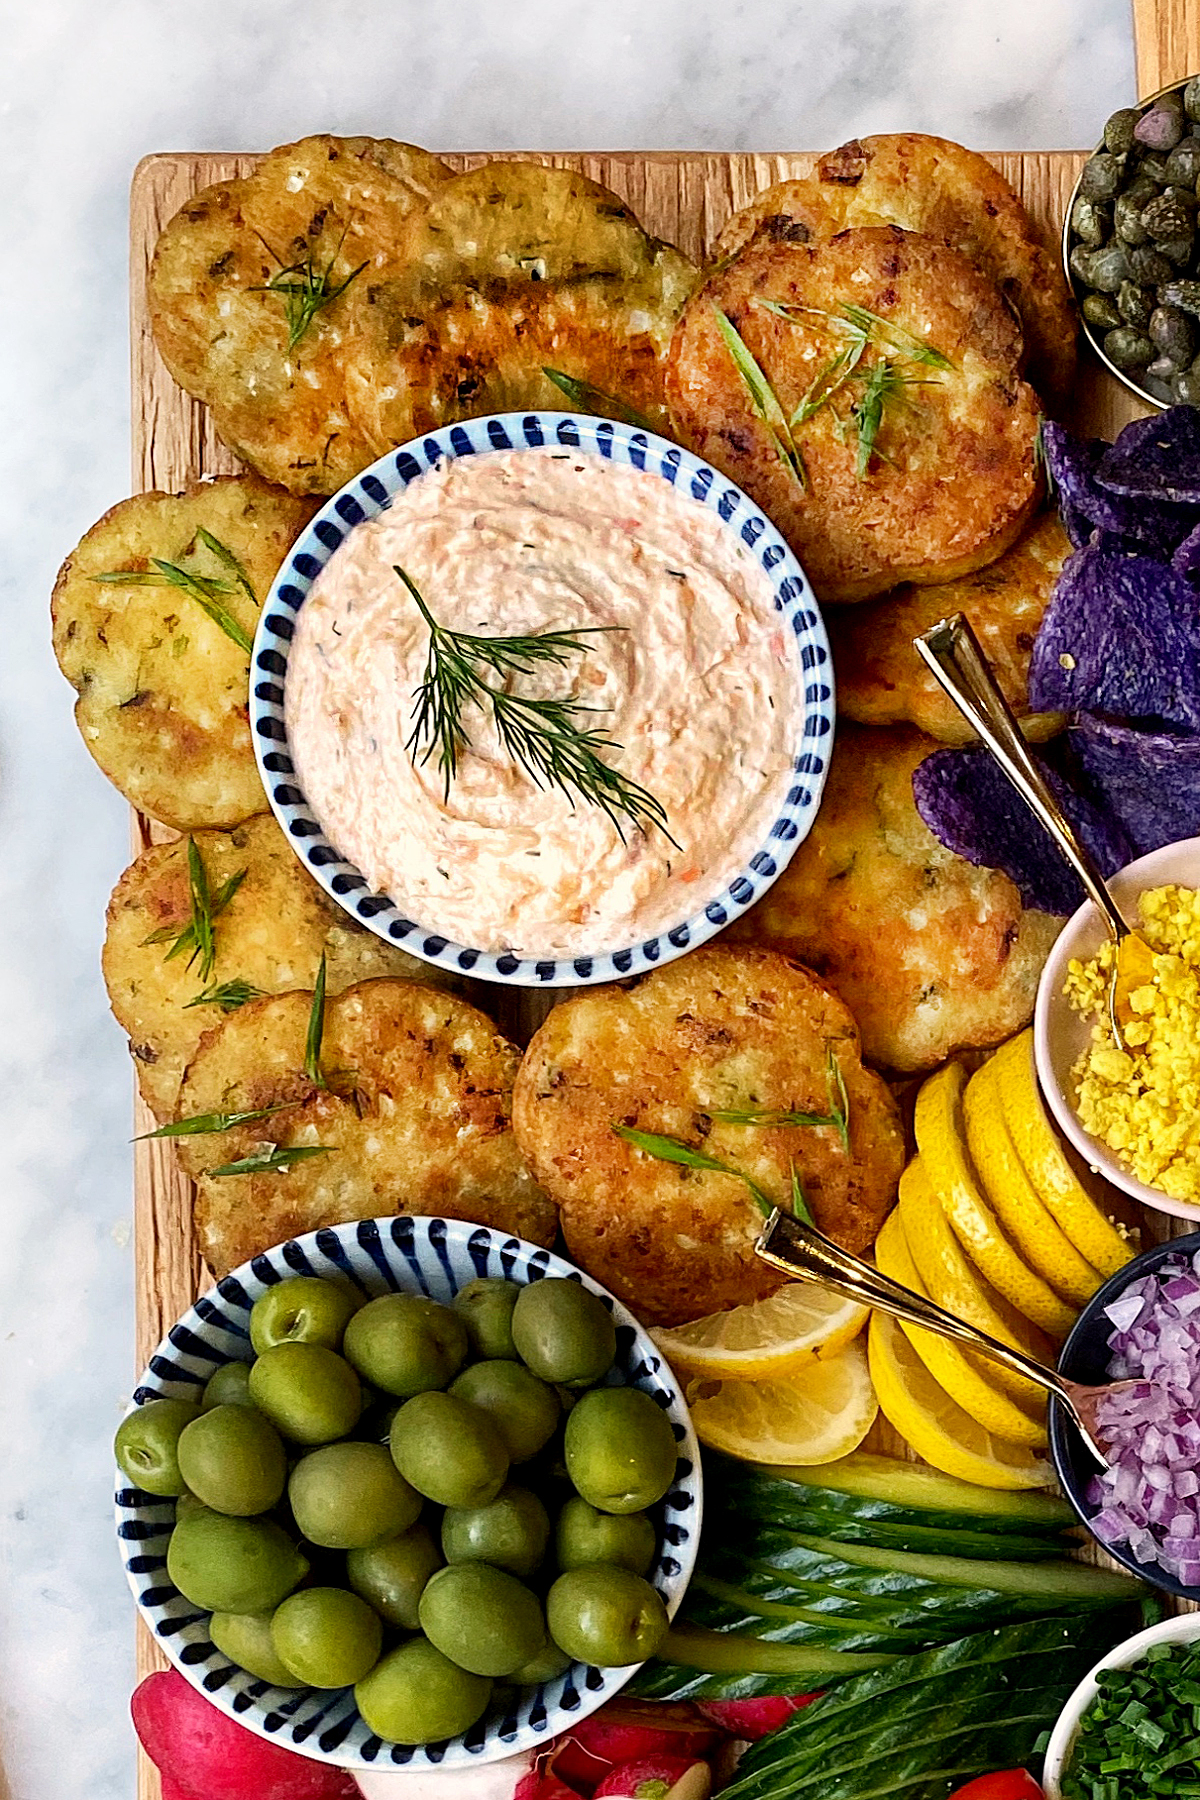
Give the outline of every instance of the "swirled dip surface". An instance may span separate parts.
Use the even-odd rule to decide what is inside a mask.
[[[410,484],[385,511],[351,531],[317,579],[299,615],[286,684],[286,723],[300,782],[330,841],[422,926],[479,949],[549,956],[617,948],[682,921],[723,888],[765,838],[787,786],[798,706],[795,665],[765,572],[714,515],[658,477],[587,454],[548,449],[484,454],[447,462]],[[599,727],[620,746],[606,757],[662,801],[676,846],[653,825],[619,834],[601,810],[556,788],[540,789],[500,746],[489,717],[471,704],[462,717],[470,741],[446,798],[436,762],[406,749],[428,652],[429,631],[392,565],[404,567],[441,626],[490,637],[611,626],[562,667],[546,664],[514,680],[523,694],[569,696],[600,713],[578,716],[581,728]]]

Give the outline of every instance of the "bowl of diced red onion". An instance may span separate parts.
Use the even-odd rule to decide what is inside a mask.
[[[1058,1402],[1051,1401],[1049,1427],[1051,1452],[1061,1486],[1094,1538],[1119,1563],[1151,1584],[1180,1597],[1200,1599],[1200,1232],[1152,1247],[1111,1278],[1088,1303],[1066,1341],[1057,1366],[1067,1379],[1093,1385],[1135,1377],[1140,1385],[1103,1402],[1097,1421],[1109,1459],[1102,1470]]]

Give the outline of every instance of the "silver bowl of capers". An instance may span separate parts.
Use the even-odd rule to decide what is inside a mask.
[[[1086,334],[1104,364],[1130,390],[1156,407],[1200,402],[1200,75],[1111,115],[1097,150],[1085,163],[1071,195],[1064,226],[1063,260],[1082,312]]]

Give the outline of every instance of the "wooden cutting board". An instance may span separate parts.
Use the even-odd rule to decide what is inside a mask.
[[[131,269],[133,481],[134,491],[175,490],[200,476],[236,470],[239,464],[216,438],[204,408],[180,392],[159,357],[150,332],[146,304],[146,275],[156,236],[170,217],[194,192],[215,181],[247,173],[257,160],[251,155],[179,153],[150,155],[137,167],[131,195]],[[648,230],[679,245],[693,259],[701,261],[729,214],[770,183],[809,173],[814,154],[573,153],[532,155],[529,159],[577,170],[613,188],[630,204]],[[191,1227],[191,1186],[177,1168],[170,1143],[139,1142],[135,1152],[135,1229],[138,1369],[143,1368],[158,1340],[206,1284]],[[1039,232],[1057,258],[1065,205],[1084,155],[1075,152],[1001,153],[990,158],[1021,196]],[[1085,355],[1071,422],[1088,433],[1112,437],[1127,420],[1145,410]],[[512,1036],[524,1040],[557,996],[516,993],[477,982],[474,997]],[[166,1663],[143,1625],[138,1624],[138,1676]],[[134,849],[176,835],[135,814]],[[142,1755],[139,1767],[139,1800],[159,1800],[158,1775]],[[904,1445],[882,1425],[868,1442],[881,1449],[904,1454]],[[456,170],[476,166],[488,157],[462,154],[445,157]],[[155,1122],[139,1100],[136,1131],[148,1131]]]

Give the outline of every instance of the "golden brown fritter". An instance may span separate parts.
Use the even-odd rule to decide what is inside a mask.
[[[222,439],[254,469],[295,493],[331,494],[372,458],[347,415],[342,343],[370,284],[398,272],[403,222],[449,171],[426,151],[385,140],[318,137],[275,149],[248,178],[218,183],[195,196],[172,218],[156,244],[149,285],[150,316],[156,342],[172,375],[186,391],[207,404]],[[298,332],[306,285],[315,296],[328,295]]]
[[[784,534],[823,601],[865,600],[905,580],[927,583],[949,580],[992,562],[1016,539],[1035,507],[1040,489],[1034,454],[1037,398],[1016,373],[1021,341],[1014,316],[997,291],[962,255],[933,240],[888,226],[851,230],[812,245],[758,241],[710,277],[685,309],[672,341],[667,378],[668,403],[683,441],[745,488]],[[846,376],[791,434],[804,468],[793,469],[754,402],[719,324],[722,313],[736,329],[789,420],[808,409],[838,375]],[[830,371],[854,340],[847,305],[872,313],[866,347],[852,370]],[[880,420],[871,455],[870,425],[872,414]]]
[[[749,1176],[772,1201],[788,1206],[792,1162],[817,1223],[836,1240],[860,1252],[869,1246],[895,1195],[905,1153],[898,1113],[884,1082],[861,1065],[858,1035],[852,1014],[816,976],[782,955],[742,948],[707,947],[627,987],[602,987],[556,1007],[529,1045],[514,1091],[513,1129],[536,1174],[557,1202],[571,1257],[649,1323],[675,1323],[764,1296],[780,1279],[752,1254],[763,1216],[748,1188],[733,1175],[696,1170],[656,1159],[613,1133],[614,1124],[680,1139]],[[849,1151],[834,1127],[753,1126],[716,1121],[717,1111],[803,1111],[828,1115],[838,1096],[829,1068],[833,1057],[849,1098]]]
[[[963,612],[977,632],[996,679],[1028,736],[1041,741],[1063,728],[1063,714],[1031,714],[1028,705],[1028,672],[1034,638],[1062,567],[1072,548],[1056,511],[1047,511],[995,564],[955,581],[929,586],[905,586],[865,606],[830,611],[826,621],[834,657],[838,713],[860,723],[882,725],[910,723],[944,743],[963,744],[975,741],[975,734],[913,647],[913,638],[952,614]]]
[[[738,253],[760,229],[769,237],[800,241],[830,237],[847,228],[891,224],[932,237],[961,252],[987,276],[1015,308],[1022,322],[1028,378],[1038,391],[1060,400],[1068,393],[1075,368],[1077,323],[1071,297],[1056,254],[1041,244],[1017,195],[986,157],[942,138],[901,132],[854,140],[819,158],[811,178],[780,183],[763,191],[727,222],[716,244],[717,257]]]
[[[463,1000],[425,985],[383,979],[360,983],[327,1002],[320,1062],[329,1086],[323,1089],[305,1074],[305,1049],[312,995],[295,992],[252,1001],[205,1035],[187,1070],[180,1095],[180,1116],[285,1105],[270,1116],[223,1133],[177,1138],[181,1163],[197,1181],[196,1226],[203,1255],[217,1276],[283,1239],[329,1224],[404,1212],[467,1219],[546,1246],[554,1240],[557,1213],[526,1167],[510,1128],[511,1093],[520,1055],[484,1015]],[[223,1176],[212,1172],[225,1164],[283,1147],[316,1147],[329,1151],[267,1171]]]
[[[107,777],[139,809],[178,829],[233,824],[265,806],[265,799],[255,764],[248,722],[249,656],[205,610],[203,596],[178,585],[113,582],[96,578],[122,569],[153,576],[156,558],[218,585],[217,599],[243,632],[252,637],[260,607],[285,555],[311,515],[312,505],[270,487],[256,476],[244,475],[193,484],[176,496],[152,492],[118,503],[90,530],[59,571],[51,603],[54,650],[61,669],[79,695],[74,712],[86,746]],[[253,590],[253,602],[229,566],[200,537],[205,531],[238,560]]]
[[[940,845],[919,816],[912,795],[912,771],[938,745],[916,731],[871,729],[840,725],[818,817],[791,863],[761,901],[732,928],[737,938],[776,947],[811,964],[833,985],[855,1015],[868,1061],[903,1072],[934,1067],[960,1048],[994,1045],[1024,1026],[1031,1017],[1039,974],[1062,921],[1023,909],[1016,886],[998,871],[972,865]]]
[[[390,976],[454,986],[453,980],[365,929],[329,898],[307,872],[271,815],[259,814],[229,832],[204,831],[193,834],[211,895],[219,895],[226,883],[240,876],[240,883],[214,921],[215,962],[207,978],[187,950],[167,960],[175,939],[193,920],[186,840],[147,848],[123,874],[109,902],[102,968],[113,1012],[129,1038],[143,1098],[161,1120],[174,1114],[183,1073],[203,1034],[237,1008],[239,997],[312,988],[322,954],[327,958],[327,992],[332,995],[367,977]],[[217,992],[220,998],[198,1004],[199,995]]]

